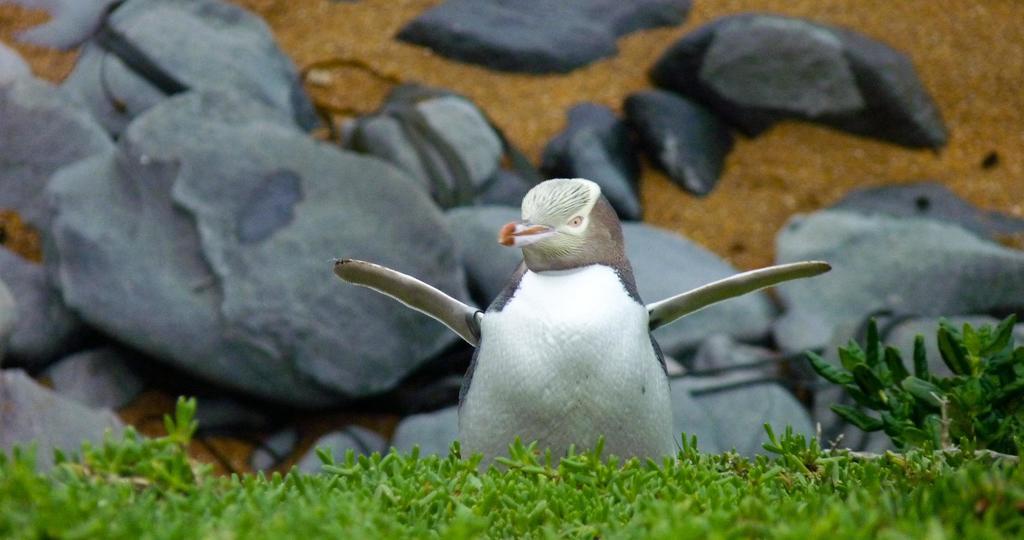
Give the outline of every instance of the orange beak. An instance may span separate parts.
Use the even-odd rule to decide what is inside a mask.
[[[537,225],[525,222],[512,222],[503,226],[499,231],[498,240],[499,244],[509,247],[523,247],[535,243],[557,233],[553,228],[543,225]]]

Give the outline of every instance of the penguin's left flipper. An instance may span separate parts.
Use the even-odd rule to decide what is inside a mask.
[[[807,261],[767,267],[742,273],[719,280],[678,295],[646,305],[649,315],[649,327],[651,331],[718,302],[739,296],[791,280],[816,276],[829,271],[831,267],[828,263],[820,261]]]
[[[407,306],[431,317],[445,325],[474,347],[479,344],[481,311],[460,301],[433,287],[413,277],[380,265],[354,259],[335,259],[334,264],[334,273],[345,281],[372,289],[395,299]]]

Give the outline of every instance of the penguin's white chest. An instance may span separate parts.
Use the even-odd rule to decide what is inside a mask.
[[[574,270],[538,273],[526,272],[518,289],[500,312],[486,312],[481,324],[481,343],[474,375],[460,413],[460,439],[465,449],[490,455],[503,454],[516,435],[526,442],[535,440],[559,454],[571,444],[583,449],[592,445],[600,434],[606,438],[607,453],[656,457],[674,451],[667,380],[650,341],[646,308],[630,297],[613,269],[602,265],[593,265]]]

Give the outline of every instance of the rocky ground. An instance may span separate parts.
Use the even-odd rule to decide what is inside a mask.
[[[637,226],[634,243],[679,256],[638,266],[638,280],[653,287],[646,297],[667,294],[686,280],[705,281],[732,271],[766,265],[774,261],[824,257],[842,263],[834,279],[821,286],[781,291],[779,297],[791,311],[775,322],[768,296],[750,297],[742,310],[713,312],[671,336],[658,337],[692,367],[714,368],[826,346],[848,324],[882,305],[924,317],[1000,312],[1024,305],[1014,294],[1024,274],[1021,252],[1008,248],[1024,246],[1019,219],[1024,217],[1024,100],[1018,87],[1024,69],[1024,31],[1014,22],[1024,18],[1024,6],[1013,1],[969,2],[735,1],[694,3],[683,25],[635,31],[618,40],[618,52],[565,74],[512,73],[454,61],[393,36],[435,2],[237,0],[267,22],[278,45],[294,63],[313,104],[335,127],[314,130],[317,139],[333,139],[346,121],[375,113],[392,90],[404,83],[420,83],[457,92],[470,99],[536,165],[548,143],[565,128],[567,111],[580,102],[595,102],[623,115],[626,96],[653,88],[648,71],[672,44],[719,17],[748,12],[771,12],[848,28],[902,51],[913,63],[921,86],[937,107],[949,138],[939,149],[913,149],[805,122],[783,121],[754,138],[737,135],[710,193],[700,197],[681,187],[643,157],[639,186],[643,222],[683,234],[691,243]],[[254,418],[245,438],[216,433],[216,418],[203,423],[213,429],[197,451],[231,469],[246,469],[252,447],[282,445],[289,465],[321,435],[345,424],[361,424],[389,438],[399,416],[348,411],[315,415],[294,430],[290,417]],[[232,115],[249,105],[181,101],[150,114],[124,137],[133,143],[126,155],[157,155],[166,147],[182,146],[184,156],[199,156],[181,137],[150,138],[179,128],[208,129],[200,119],[179,123],[183,110]],[[56,83],[66,80],[79,54],[23,44],[14,35],[46,20],[46,13],[0,4],[0,41],[21,53],[37,77]],[[132,346],[159,357],[176,357],[175,335],[155,344],[115,321],[130,318],[123,312],[95,312],[102,297],[86,291],[72,273],[65,273],[65,299],[106,333],[124,333]],[[43,252],[29,214],[0,210],[0,243],[25,258],[39,262]],[[481,243],[465,261],[471,293],[483,304],[503,277],[493,263],[508,254]],[[159,414],[169,409],[174,388],[146,391],[119,412],[123,420],[148,432],[159,432]],[[450,211],[446,219],[479,224],[479,233],[456,239],[464,246],[490,238],[504,211]],[[792,216],[831,207],[855,189],[922,181],[935,183],[846,199],[845,206],[783,227]],[[175,190],[200,190],[180,201],[212,230],[218,226],[202,203],[214,196],[184,177]],[[741,394],[752,403],[776,403],[781,411],[793,402],[778,386]],[[62,256],[75,259],[75,243],[60,239],[86,226],[68,217],[54,231]],[[845,248],[841,239],[868,230],[868,247],[902,238],[887,250],[858,252]],[[974,283],[995,283],[990,295],[970,293],[947,278],[951,267]],[[259,257],[243,246],[207,245],[207,257]],[[385,444],[369,434],[344,432],[337,444],[367,448]],[[69,208],[89,198],[66,180],[56,186]],[[724,321],[737,322],[732,335],[704,345],[700,340]],[[710,451],[742,443],[716,432],[702,437]],[[680,391],[685,410],[714,410],[713,396],[690,408],[690,387]],[[856,213],[894,201],[889,218],[866,218]],[[38,281],[42,272],[11,261],[24,282]],[[280,142],[294,154],[308,151],[303,141],[282,134]],[[245,113],[279,125],[290,123],[278,111]],[[281,97],[279,106],[301,125],[301,108]],[[903,223],[907,213],[958,225]],[[939,250],[946,263],[907,265],[908,256],[928,260]],[[209,133],[223,139],[264,136],[241,130]],[[224,377],[213,365],[188,367],[206,378]],[[287,68],[270,75],[238,73],[239,80],[291,76]],[[417,355],[428,357],[450,342],[423,344]],[[254,384],[248,389],[266,397],[276,390]],[[814,298],[828,298],[830,309],[816,311]],[[103,127],[116,132],[127,127],[108,118]],[[262,276],[230,285],[245,291]],[[492,172],[499,158],[490,155],[481,166]],[[872,273],[894,277],[882,288]],[[406,427],[406,440],[420,442],[413,427]],[[228,403],[226,417],[245,416]],[[267,230],[257,225],[252,238],[262,239]],[[733,340],[772,346],[774,350],[760,349]],[[351,392],[335,374],[338,391]],[[104,175],[79,172],[80,177],[100,178]],[[235,162],[251,154],[229,154]],[[693,267],[690,274],[670,270]],[[892,300],[893,290],[907,298]],[[456,278],[439,272],[438,280]],[[72,77],[70,86],[86,84]]]

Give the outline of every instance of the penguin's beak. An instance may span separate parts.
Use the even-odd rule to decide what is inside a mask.
[[[498,241],[501,245],[511,247],[524,247],[554,235],[556,232],[554,228],[543,225],[538,225],[522,221],[520,222],[512,222],[503,226],[499,232]]]

